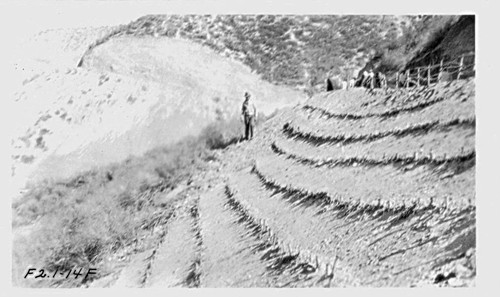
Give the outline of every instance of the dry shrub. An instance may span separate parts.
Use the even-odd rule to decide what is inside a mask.
[[[113,271],[105,271],[113,268],[108,259],[117,251],[131,245],[140,233],[159,222],[165,223],[172,205],[160,206],[154,204],[154,194],[159,185],[166,191],[173,189],[181,182],[188,180],[199,170],[203,168],[213,154],[210,150],[223,148],[240,139],[243,128],[241,123],[236,117],[229,120],[220,120],[204,129],[199,137],[189,137],[176,144],[154,149],[140,157],[131,157],[122,162],[80,173],[68,179],[53,181],[44,181],[30,186],[31,190],[20,199],[13,204],[13,227],[18,228],[37,226],[27,237],[22,237],[14,241],[13,268],[17,266],[24,268],[27,264],[51,270],[65,270],[75,268],[100,268],[97,278]],[[83,279],[65,281],[67,286],[79,286]]]
[[[209,125],[202,130],[200,137],[207,148],[211,150],[216,149],[223,149],[230,145],[238,142],[242,140],[243,124],[239,118],[240,117],[233,116],[229,120],[225,120],[221,119]]]

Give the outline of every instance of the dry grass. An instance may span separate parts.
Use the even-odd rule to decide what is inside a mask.
[[[98,268],[98,274],[93,278],[99,278],[114,271],[114,255],[131,250],[139,238],[156,225],[167,221],[173,206],[155,202],[155,198],[175,188],[179,183],[189,180],[197,172],[203,169],[207,161],[214,158],[212,149],[223,148],[238,140],[242,130],[236,119],[215,122],[206,128],[199,137],[187,138],[177,144],[152,150],[140,157],[132,157],[120,163],[110,165],[104,168],[84,172],[70,179],[53,181],[45,181],[32,186],[28,193],[13,205],[13,228],[15,236],[13,244],[13,285],[26,286],[78,286],[85,282],[82,278],[75,280],[35,282],[19,283],[28,266],[60,271],[75,268]],[[32,230],[26,234],[17,236],[24,229]]]

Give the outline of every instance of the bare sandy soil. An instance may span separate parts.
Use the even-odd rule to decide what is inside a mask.
[[[368,94],[362,90],[337,91],[317,96],[300,105],[280,111],[259,128],[254,139],[217,152],[216,159],[173,199],[169,193],[159,192],[154,199],[174,201],[175,211],[167,223],[156,226],[152,232],[156,244],[117,257],[118,270],[88,285],[96,287],[236,287],[475,286],[475,85],[472,79],[432,86],[433,92],[417,88],[409,92]],[[299,92],[266,83],[241,64],[224,58],[199,45],[177,39],[116,37],[88,52],[79,68],[65,64],[36,73],[19,85],[13,101],[20,116],[13,142],[13,175],[20,180],[67,176],[78,171],[128,157],[195,133],[218,116],[229,117],[238,110],[243,91],[248,90],[255,96],[258,109],[268,114],[278,107],[293,106],[305,97]],[[76,42],[73,51],[87,51]],[[68,62],[82,56],[69,54]],[[14,230],[17,235],[30,230]]]
[[[448,144],[449,140],[467,138],[467,152],[474,151],[475,122],[455,122],[442,129],[439,125],[408,131],[402,138],[419,143],[419,136],[432,139],[419,145],[398,140],[394,131],[373,139],[364,140],[356,144],[361,147],[368,146],[371,159],[366,159],[356,150],[349,149],[351,161],[340,150],[354,145],[349,140],[338,140],[336,144],[318,144],[288,135],[283,127],[304,112],[303,105],[281,112],[263,126],[252,141],[238,144],[223,151],[208,171],[196,178],[188,208],[179,208],[179,217],[166,225],[165,237],[157,252],[168,250],[172,261],[180,254],[182,258],[147,276],[153,281],[158,278],[167,281],[174,275],[175,282],[166,282],[164,286],[210,287],[340,287],[363,286],[375,287],[396,286],[474,286],[476,273],[475,258],[475,154],[465,155]],[[463,104],[462,100],[474,100],[474,93],[457,101],[456,90],[474,90],[474,81],[463,81],[452,85],[436,85],[442,98],[438,101],[453,105],[474,120],[474,110]],[[422,106],[411,100],[401,106],[415,106],[394,116],[394,120],[416,116],[422,121],[434,117],[433,105]],[[315,105],[327,108],[327,103],[360,90],[336,92],[320,99],[315,98]],[[307,159],[316,157],[314,151],[329,151],[330,163],[326,165]],[[424,153],[425,158],[413,157],[422,150],[429,150],[446,152],[446,157]],[[287,142],[287,152],[272,149],[276,138]],[[355,124],[368,118],[336,120],[322,118],[323,123],[348,121]],[[404,158],[395,158],[388,153],[382,158],[383,151],[406,152]],[[122,279],[118,276],[98,286],[113,286]],[[401,108],[396,105],[387,105],[388,110]],[[375,105],[381,102],[366,95]],[[129,267],[139,267],[132,260]],[[455,113],[447,113],[446,117],[454,117]],[[388,142],[383,146],[377,145],[382,141]]]
[[[13,105],[19,117],[13,132],[13,176],[21,183],[27,180],[39,180],[43,178],[59,178],[111,162],[121,161],[130,155],[137,155],[158,146],[175,142],[186,136],[198,134],[204,126],[218,118],[228,119],[238,113],[245,90],[253,94],[259,112],[268,115],[278,108],[295,104],[306,97],[302,93],[265,82],[240,63],[223,58],[205,47],[185,40],[148,37],[115,37],[89,51],[85,45],[109,32],[112,27],[85,31],[85,29],[40,33],[27,42],[25,52],[33,51],[18,60],[17,72],[20,81],[13,98]],[[79,59],[85,55],[83,67],[76,67]]]

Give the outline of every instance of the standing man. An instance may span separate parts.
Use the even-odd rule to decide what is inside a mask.
[[[326,90],[327,92],[332,91],[333,91],[334,88],[332,82],[328,77],[326,80]]]
[[[364,69],[362,76],[362,78],[361,87],[365,87],[366,89],[367,85],[367,82],[369,77],[369,73],[365,70]]]
[[[380,83],[381,88],[385,90],[387,89],[387,80],[386,76],[382,72],[378,72],[378,75]]]
[[[355,86],[356,80],[353,78],[351,78],[349,82],[348,88],[351,89],[349,88],[354,88]]]
[[[370,90],[373,90],[375,87],[375,76],[373,70],[374,69],[370,69],[369,73],[370,85]]]
[[[242,116],[245,126],[245,140],[249,140],[253,138],[253,132],[255,124],[257,111],[256,110],[255,105],[251,102],[250,101],[250,94],[246,91],[244,95],[245,99],[242,106]]]
[[[403,71],[402,70],[399,76],[399,78],[400,86],[404,88],[405,86],[406,88],[406,82],[407,78],[405,72]]]

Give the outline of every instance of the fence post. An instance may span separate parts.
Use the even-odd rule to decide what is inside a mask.
[[[443,70],[443,58],[440,62],[439,74],[438,75],[438,83],[441,79]]]
[[[410,73],[410,71],[409,68],[406,72],[406,88],[410,87],[409,86],[410,76],[409,77]]]
[[[420,68],[421,67],[417,68],[417,87],[420,87]]]
[[[464,57],[463,54],[460,60],[459,71],[458,70],[457,80],[460,79],[460,78],[462,74],[463,65]]]
[[[431,67],[429,63],[427,70],[427,84],[429,87],[431,82],[430,80],[431,70],[430,72]]]
[[[397,72],[396,75],[396,89],[399,89],[399,72]]]

